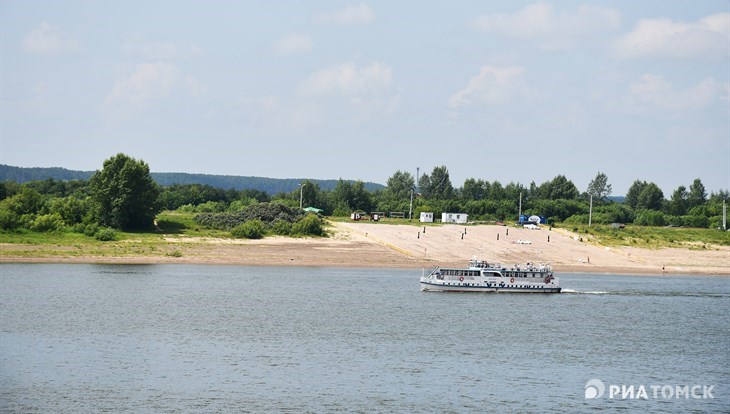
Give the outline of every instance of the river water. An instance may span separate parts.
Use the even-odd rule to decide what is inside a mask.
[[[419,292],[420,270],[170,265],[4,265],[0,266],[0,412],[292,412],[584,412],[589,411],[730,412],[730,279],[722,277],[631,276],[560,274],[564,294],[471,294]],[[598,393],[597,380],[605,388],[599,397],[587,400]]]

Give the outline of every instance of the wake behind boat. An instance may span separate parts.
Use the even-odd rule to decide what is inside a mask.
[[[485,261],[473,259],[466,268],[448,268],[437,266],[428,271],[424,271],[420,279],[421,291],[479,292],[508,292],[531,293],[560,293],[559,279],[553,276],[551,264],[539,264],[529,263],[522,265],[515,265],[509,268],[505,267],[498,263],[489,263]]]

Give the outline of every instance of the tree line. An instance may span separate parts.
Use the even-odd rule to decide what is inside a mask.
[[[622,203],[610,199],[612,188],[605,173],[599,172],[584,191],[580,191],[574,183],[561,174],[541,184],[503,183],[468,177],[460,187],[454,187],[446,166],[438,166],[416,180],[412,174],[399,170],[389,177],[385,188],[369,191],[364,182],[339,179],[333,189],[323,189],[315,180],[304,180],[296,190],[271,195],[256,189],[235,190],[194,183],[161,186],[152,179],[148,165],[121,153],[105,161],[102,169],[94,173],[90,179],[62,181],[50,179],[20,183],[9,181],[0,182],[0,229],[7,231],[26,229],[34,231],[78,231],[101,239],[109,237],[110,230],[153,229],[155,217],[163,210],[176,210],[198,213],[197,220],[201,224],[230,230],[252,220],[251,212],[262,212],[263,217],[273,211],[283,211],[275,205],[285,206],[291,214],[275,224],[263,220],[259,233],[269,231],[290,234],[308,230],[315,222],[294,226],[304,215],[299,214],[299,207],[317,207],[327,216],[349,216],[353,211],[372,212],[403,212],[417,218],[421,212],[452,212],[469,214],[470,221],[513,221],[517,219],[520,200],[523,214],[546,216],[553,223],[588,223],[589,214],[593,224],[630,223],[641,225],[716,228],[721,225],[723,201],[730,195],[727,190],[708,194],[699,177],[687,186],[679,186],[667,199],[656,183],[635,180]]]

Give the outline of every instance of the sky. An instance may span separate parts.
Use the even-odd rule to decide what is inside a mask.
[[[726,1],[364,1],[175,1],[1,0],[0,5],[0,163],[24,167],[62,167],[75,170],[101,170],[104,160],[120,152],[147,162],[153,172],[179,172],[288,178],[350,179],[384,183],[397,171],[429,173],[437,166],[447,166],[454,187],[460,187],[467,178],[538,185],[563,174],[583,192],[600,171],[606,175],[615,195],[624,195],[635,179],[656,183],[668,198],[676,188],[700,177],[708,192],[730,189],[730,3]]]

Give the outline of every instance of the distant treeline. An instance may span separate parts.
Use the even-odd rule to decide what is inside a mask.
[[[446,166],[439,166],[417,178],[407,172],[397,171],[387,180],[387,184],[370,191],[363,181],[333,180],[291,180],[257,179],[277,183],[284,187],[275,187],[234,189],[250,177],[229,177],[186,174],[163,174],[173,178],[169,181],[160,180],[161,174],[152,174],[160,187],[155,202],[161,209],[199,213],[236,214],[258,203],[284,204],[290,208],[313,207],[320,209],[325,216],[348,216],[353,212],[395,212],[417,220],[421,212],[441,213],[446,212],[469,214],[469,221],[516,221],[519,214],[546,216],[550,223],[593,224],[627,223],[652,226],[680,226],[702,228],[717,228],[722,225],[723,203],[730,195],[726,189],[708,194],[699,177],[667,195],[653,182],[635,180],[620,202],[611,196],[612,189],[605,174],[599,172],[583,192],[570,180],[562,174],[540,184],[532,182],[528,185],[512,182],[504,184],[479,178],[467,178],[460,187],[453,186]],[[20,183],[29,176],[19,179],[4,175],[5,171],[23,172],[42,170],[0,166],[0,228],[7,230],[17,228],[57,228],[73,223],[90,221],[96,210],[88,180],[51,178]],[[210,184],[184,182],[192,177],[221,179]]]
[[[305,180],[295,178],[285,179],[245,176],[217,175],[182,173],[159,173],[151,172],[150,174],[153,180],[162,186],[197,184],[223,189],[246,190],[257,190],[271,195],[290,192],[298,189],[300,184]],[[32,181],[40,181],[51,179],[58,181],[81,180],[89,180],[93,175],[95,171],[76,171],[63,168],[32,168],[18,167],[0,164],[0,181],[12,181],[20,184]],[[309,179],[312,183],[316,183],[322,190],[333,190],[339,181],[332,179],[327,180]],[[374,191],[385,188],[380,184],[365,181],[364,186],[369,191]]]

